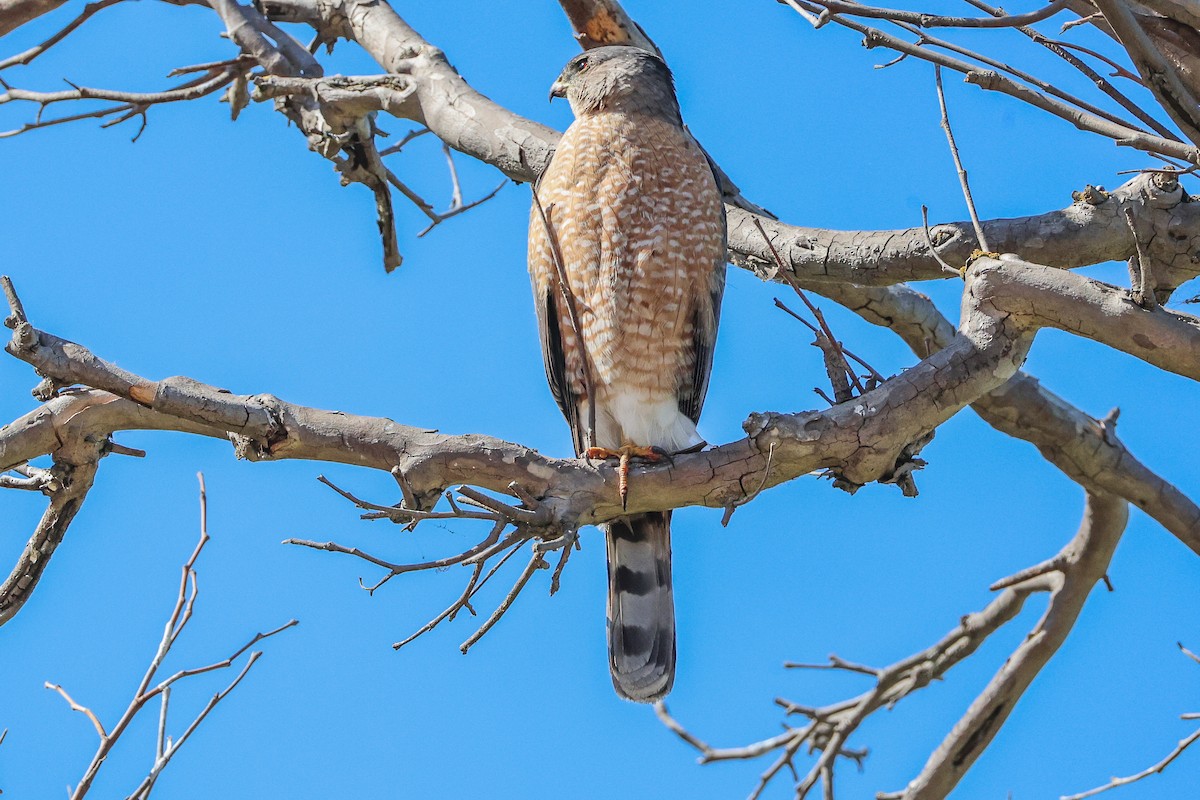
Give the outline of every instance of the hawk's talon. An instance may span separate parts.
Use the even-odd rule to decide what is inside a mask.
[[[664,448],[657,446],[651,446],[649,449],[658,457],[655,459],[651,459],[652,461],[665,460],[669,465],[673,466],[674,464],[672,454]]]
[[[583,454],[584,458],[590,460],[601,460],[618,459],[618,487],[623,511],[627,509],[628,485],[628,476],[630,461],[635,458],[654,463],[664,460],[673,465],[673,460],[669,452],[658,446],[641,446],[626,444],[615,450],[602,447],[588,447]]]

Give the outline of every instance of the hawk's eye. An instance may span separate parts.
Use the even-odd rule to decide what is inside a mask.
[[[577,71],[582,71],[588,67],[590,61],[586,58],[584,58],[579,60],[577,64]]]

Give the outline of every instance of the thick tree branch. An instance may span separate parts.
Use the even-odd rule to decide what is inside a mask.
[[[753,437],[695,457],[702,465],[673,486],[689,486],[690,492],[657,485],[647,493],[647,480],[639,479],[638,488],[655,500],[646,502],[645,511],[694,504],[728,506],[749,495],[747,487],[770,486],[820,465],[837,469],[850,484],[889,478],[908,447],[967,402],[1003,382],[1022,357],[1030,335],[999,336],[1013,346],[1002,359],[1008,365],[998,368],[993,355],[983,357],[985,376],[948,388],[928,406],[905,408],[914,424],[902,426],[903,435],[861,438],[873,445],[860,447],[858,435],[843,439],[859,420],[839,420],[819,449],[781,447],[776,453],[770,482],[761,480],[765,467],[761,445],[782,444],[771,439],[782,429],[785,441],[793,440],[798,418],[810,425],[809,416],[756,415],[746,422]],[[558,134],[527,122],[479,96],[454,72],[440,52],[426,43],[386,6],[359,9],[362,13],[342,21],[342,32],[363,37],[378,60],[404,73],[413,87],[398,104],[456,147],[527,178],[539,171]],[[66,344],[47,335],[40,358],[59,363],[47,371],[63,383],[79,382],[129,398],[203,432],[223,431],[235,437],[241,453],[249,457],[299,457],[364,463],[361,453],[350,456],[328,442],[345,443],[340,434],[347,424],[366,434],[379,420],[321,417],[325,412],[291,406],[269,397],[237,398],[178,378],[157,384],[118,373],[98,375],[87,373],[87,360],[63,362],[60,357]],[[987,235],[1002,248],[1011,241],[1038,242],[1043,255],[1053,256],[1047,243],[1071,238],[1053,235],[1056,231],[1088,229],[1098,217],[1106,231],[1119,230],[1122,237],[1109,236],[1104,253],[1068,244],[1057,253],[1069,266],[1112,257],[1119,246],[1126,253],[1134,246],[1116,205],[1186,215],[1191,211],[1176,184],[1171,192],[1140,177],[1118,191],[1116,203],[1102,192],[1092,192],[1070,209],[1040,218],[994,223]],[[446,449],[440,441],[417,443],[405,432],[391,448],[378,445],[369,465],[387,469],[400,465],[430,499],[452,483],[473,483],[502,492],[513,481],[537,491],[550,491],[550,481],[525,469],[445,471],[435,452]],[[555,508],[558,518],[573,525],[609,519],[615,512],[603,498],[611,494],[603,469],[592,472],[592,491],[573,490],[579,505]],[[909,258],[925,248],[914,235],[844,233],[845,239],[866,238],[868,245],[848,248],[853,254],[839,257],[828,249],[820,259],[822,276],[831,278],[830,265],[864,263],[871,256],[885,264],[874,242],[906,241]],[[973,371],[964,361],[979,355],[969,337],[902,378],[929,378],[922,370]],[[761,236],[750,236],[744,230],[749,214],[731,209],[733,247],[741,240],[749,253],[760,254],[767,248]],[[1157,238],[1183,248],[1191,245],[1192,220],[1169,216],[1158,224],[1174,234]],[[294,3],[268,6],[290,20],[300,11],[319,26],[323,19],[312,6]],[[775,236],[773,244],[795,265],[795,247]],[[461,441],[448,446],[452,453],[478,452],[477,442]],[[428,448],[422,465],[413,463],[411,446]],[[570,476],[580,468],[560,461],[554,468]],[[695,484],[711,474],[716,479],[698,493]],[[178,425],[156,417],[152,427]],[[890,400],[896,384],[879,388]],[[318,432],[317,437],[296,437],[295,431]],[[957,240],[966,241],[966,226],[959,226]],[[1170,252],[1170,260],[1184,258],[1180,252]],[[941,249],[961,246],[946,240]],[[903,279],[894,273],[880,282]],[[534,460],[539,473],[547,465]],[[1080,235],[1081,241],[1101,237]],[[405,428],[419,439],[422,433]]]
[[[997,251],[1017,253],[1029,261],[1066,269],[1115,260],[1125,260],[1137,252],[1122,210],[1128,208],[1154,232],[1150,238],[1150,253],[1163,286],[1176,287],[1200,272],[1195,253],[1200,252],[1200,204],[1190,203],[1173,176],[1139,175],[1111,193],[1092,188],[1078,194],[1074,204],[1062,210],[1028,217],[982,221],[986,241]],[[810,286],[849,283],[861,285],[890,285],[908,281],[945,278],[945,272],[928,246],[923,227],[889,231],[834,231],[801,227],[766,219],[761,223],[797,279]],[[772,256],[756,231],[755,216],[740,209],[728,209],[730,232],[730,254],[735,263],[771,277]],[[934,225],[930,231],[939,255],[951,264],[964,265],[977,245],[970,222]]]
[[[1146,85],[1154,94],[1166,112],[1192,142],[1200,144],[1200,107],[1195,96],[1183,83],[1178,73],[1139,24],[1135,14],[1123,0],[1092,0],[1126,49]]]
[[[353,112],[382,109],[425,125],[452,147],[496,167],[515,180],[531,182],[544,168],[560,134],[505,110],[470,87],[450,65],[442,52],[423,39],[385,4],[360,5],[360,0],[318,5],[315,0],[263,0],[261,9],[274,19],[307,22],[321,31],[357,40],[384,68],[403,77],[309,82],[282,80],[315,67],[280,67],[291,63],[281,54],[258,52],[271,43],[256,32],[270,23],[263,20],[245,32],[246,6],[217,6],[231,17],[226,23],[244,39],[243,50],[254,54],[273,76],[259,85],[264,96],[290,97],[301,106],[288,112],[307,134],[312,148],[331,156],[340,151],[339,134],[326,123],[322,110],[344,121],[334,128],[352,133]],[[1147,178],[1138,178],[1111,194],[1091,191],[1066,210],[1021,219],[984,221],[984,234],[999,252],[1015,252],[1036,263],[1068,267],[1129,258],[1134,251],[1121,208],[1130,207],[1141,217],[1154,218],[1141,224],[1171,235],[1153,237],[1152,246],[1177,275],[1159,286],[1176,286],[1198,272],[1194,254],[1200,250],[1200,207],[1182,201],[1182,191],[1157,189],[1141,197]],[[836,231],[788,226],[758,215],[796,276],[805,281],[846,281],[874,285],[945,277],[929,250],[921,227],[898,231]],[[752,204],[729,195],[730,255],[741,265],[773,263],[753,223]],[[933,239],[944,259],[963,264],[975,245],[965,222],[933,226]],[[599,25],[608,41],[618,41],[629,23]],[[577,3],[586,19],[607,19],[592,3]],[[378,196],[381,181],[353,172],[370,183]],[[634,24],[638,42],[649,43]],[[1174,198],[1163,205],[1160,195]]]
[[[66,0],[0,0],[0,37],[29,22],[60,7]]]
[[[637,490],[628,500],[628,512],[665,510],[686,505],[732,506],[759,490],[822,467],[831,469],[847,488],[877,480],[890,481],[903,472],[931,431],[963,407],[1004,384],[1016,373],[1039,327],[1051,325],[1086,335],[1104,336],[1092,328],[1089,314],[1111,313],[1114,301],[1122,315],[1124,334],[1105,342],[1184,374],[1198,373],[1179,341],[1191,343],[1195,322],[1159,309],[1147,312],[1101,284],[1067,272],[1015,260],[979,258],[967,273],[961,329],[946,345],[909,370],[861,396],[822,412],[753,414],[745,423],[748,438],[696,454],[678,456],[670,470],[648,469],[636,479]],[[14,296],[14,337],[7,349],[59,385],[79,383],[114,394],[156,413],[154,427],[172,427],[171,419],[182,421],[184,429],[229,434],[242,456],[254,459],[299,458],[324,460],[399,471],[424,503],[452,484],[465,483],[507,493],[514,482],[541,501],[558,529],[571,530],[624,514],[612,468],[547,459],[528,449],[482,437],[433,434],[388,421],[327,412],[286,403],[268,395],[238,396],[181,377],[152,382],[110,365],[79,346],[32,328]],[[53,410],[0,432],[0,467],[12,466],[60,448]],[[89,430],[93,442],[128,424],[121,417],[143,415],[118,403],[118,423]],[[93,393],[63,398],[112,410],[106,395]],[[1183,540],[1200,553],[1194,527]],[[1195,518],[1194,508],[1178,502],[1182,513]],[[1156,342],[1175,358],[1160,359]],[[76,412],[71,421],[80,426],[85,418]]]
[[[559,0],[561,5],[576,33],[576,39],[584,50],[605,45],[630,43],[660,54],[661,52],[645,32],[615,0]]]
[[[732,507],[785,480],[822,466],[835,472],[844,486],[896,479],[934,428],[969,403],[996,428],[1035,443],[1050,460],[1089,491],[1081,533],[1059,557],[1008,580],[998,600],[932,649],[876,674],[876,689],[861,698],[808,714],[811,724],[723,758],[783,750],[766,779],[785,767],[805,742],[823,750],[800,789],[823,782],[830,797],[836,757],[855,755],[845,742],[865,716],[925,685],[934,669],[946,670],[1012,617],[1032,591],[1051,592],[1046,615],[900,798],[943,797],[988,744],[1025,689],[1067,635],[1091,586],[1102,574],[1128,515],[1122,497],[1141,506],[1200,554],[1200,509],[1135,460],[1115,437],[1112,419],[1096,421],[1043,390],[1018,369],[1039,327],[1056,327],[1094,339],[1177,373],[1200,379],[1200,326],[1189,316],[1139,308],[1127,292],[1059,270],[1138,254],[1150,292],[1169,293],[1197,272],[1200,218],[1173,176],[1146,175],[1109,194],[1089,187],[1069,209],[1035,217],[983,222],[983,239],[1024,259],[978,259],[966,275],[962,325],[957,331],[907,288],[863,288],[944,276],[938,258],[965,265],[974,241],[964,224],[886,232],[820,231],[772,223],[727,184],[731,252],[738,263],[768,277],[800,281],[898,330],[924,359],[918,366],[853,400],[818,413],[752,415],[746,422],[747,438],[637,474],[630,512],[700,505]],[[387,469],[399,478],[406,508],[367,504],[375,516],[417,520],[449,484],[467,483],[517,496],[524,509],[463,488],[462,492],[491,511],[452,514],[496,520],[493,536],[462,556],[408,567],[370,559],[395,573],[447,563],[473,564],[473,576],[459,599],[423,631],[466,607],[483,581],[484,555],[513,554],[530,532],[501,537],[505,523],[548,528],[512,591],[467,647],[504,613],[549,549],[561,548],[565,564],[575,527],[621,514],[611,468],[544,458],[527,448],[478,436],[446,436],[382,420],[303,408],[266,395],[238,396],[180,377],[155,382],[117,369],[79,346],[33,329],[18,310],[11,351],[48,377],[40,389],[48,404],[0,433],[0,468],[49,452],[60,475],[47,514],[12,576],[0,589],[0,624],[23,604],[75,512],[63,514],[72,487],[81,503],[114,430],[136,428],[184,430],[233,440],[239,454],[250,459],[311,458]],[[378,110],[416,121],[455,147],[527,182],[544,169],[559,134],[499,107],[467,85],[437,49],[419,37],[387,4],[358,0],[263,0],[258,8],[211,0],[234,41],[269,73],[258,81],[258,93],[300,124],[313,148],[336,162],[345,179],[362,182],[375,192],[388,267],[399,264],[388,183],[406,189],[380,161],[369,114]],[[1196,161],[1195,149],[1153,137],[1108,117],[1074,111],[1001,76],[971,68],[967,80],[1000,89],[1121,142]],[[374,78],[326,78],[310,53],[266,18],[312,23],[323,40],[354,38],[391,74]],[[614,0],[563,0],[584,46],[627,41],[654,46]],[[42,102],[82,98],[89,90],[27,98]],[[822,2],[828,10],[860,13],[862,5]],[[61,387],[75,382],[93,388],[59,395]],[[1031,20],[1014,16],[987,23],[1010,26]],[[1073,2],[1054,3],[1034,15],[1048,15]],[[158,766],[134,795],[149,793]],[[866,28],[869,44],[892,44]],[[782,268],[769,257],[776,247],[785,254]],[[921,15],[916,24],[947,24]]]
[[[50,493],[50,503],[18,559],[8,578],[0,585],[0,626],[17,614],[32,593],[45,571],[54,552],[61,542],[93,483],[96,471],[95,463],[71,467],[60,462],[55,466],[57,488]]]
[[[1159,307],[1148,310],[1141,308],[1128,290],[1120,289],[1066,271],[1044,272],[1041,267],[1010,259],[989,277],[996,291],[995,302],[997,308],[1031,316],[1038,327],[1053,327],[1091,339],[1132,355],[1169,372],[1200,380],[1200,319]]]
[[[309,22],[320,30],[339,22],[339,34],[359,42],[384,68],[412,80],[416,89],[396,111],[425,126],[453,148],[496,167],[516,181],[533,182],[548,162],[560,133],[509,112],[473,89],[447,62],[443,53],[423,39],[385,4],[356,13],[358,0],[347,0],[330,11],[313,0],[264,0],[261,7],[274,19]],[[1138,216],[1153,217],[1144,224],[1171,236],[1157,236],[1151,245],[1159,251],[1155,259],[1171,266],[1178,278],[1159,285],[1177,286],[1200,270],[1193,256],[1200,248],[1200,204],[1186,203],[1177,183],[1151,186],[1152,178],[1139,176],[1110,194],[1100,191],[1082,192],[1078,201],[1066,209],[1031,217],[983,222],[984,235],[998,252],[1016,252],[1028,261],[1067,268],[1129,258],[1136,251],[1121,209],[1131,207]],[[771,255],[754,222],[764,224],[774,244],[799,280],[880,285],[946,277],[918,227],[895,231],[836,231],[787,225],[745,209],[753,204],[727,196],[730,255],[739,266],[773,267]],[[952,263],[965,263],[975,245],[970,223],[936,224],[931,232],[942,256]],[[620,34],[621,26],[603,27],[609,37]]]
[[[998,431],[1033,444],[1046,459],[1074,481],[1093,491],[1120,496],[1150,515],[1195,552],[1200,555],[1200,508],[1173,485],[1142,464],[1115,434],[1115,423],[1093,418],[1042,387],[1037,379],[1020,371],[1006,383],[972,402],[972,409]],[[919,357],[948,344],[956,334],[955,328],[926,296],[907,287],[869,287],[822,285],[821,291],[873,324],[890,328],[902,338]]]
[[[940,800],[948,795],[994,737],[1033,680],[1058,649],[1072,629],[1092,589],[1104,576],[1128,519],[1128,508],[1124,501],[1115,496],[1088,494],[1083,522],[1076,536],[1057,557],[1053,571],[1027,579],[1026,584],[1049,582],[1050,597],[1046,612],[1004,664],[931,756],[919,775],[896,798],[906,800]]]

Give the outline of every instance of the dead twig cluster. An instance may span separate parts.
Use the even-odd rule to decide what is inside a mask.
[[[70,793],[71,800],[80,800],[88,794],[99,771],[130,724],[153,700],[158,699],[159,712],[153,764],[146,776],[128,796],[129,800],[143,800],[148,797],[164,769],[216,706],[235,689],[262,655],[260,650],[251,651],[233,679],[214,695],[177,737],[167,734],[170,696],[177,684],[187,678],[230,668],[257,643],[298,624],[294,619],[270,631],[257,633],[228,657],[203,666],[181,669],[162,679],[158,679],[158,673],[171,650],[193,617],[198,593],[198,584],[195,564],[210,539],[207,529],[207,502],[203,476],[200,476],[200,538],[191,555],[183,567],[178,594],[156,651],[127,708],[113,725],[107,728],[90,708],[75,701],[63,686],[46,681],[45,687],[58,693],[72,709],[84,715],[96,731],[99,741],[97,750],[78,783]]]
[[[153,106],[197,99],[214,93],[239,80],[244,80],[254,62],[250,57],[243,55],[228,60],[174,70],[170,77],[186,74],[202,73],[167,90],[146,93],[90,88],[67,82],[71,89],[55,92],[39,92],[15,88],[0,77],[0,105],[21,101],[36,104],[38,109],[33,120],[14,129],[0,132],[0,138],[11,137],[42,128],[85,119],[106,119],[100,127],[107,128],[135,118],[140,118],[141,124],[132,138],[135,142],[146,129],[148,110]],[[45,119],[42,114],[52,105],[71,101],[103,101],[117,104],[75,114]],[[15,56],[3,62],[28,63],[17,61],[22,56]]]
[[[831,405],[837,405],[873,390],[887,379],[862,359],[847,349],[833,333],[822,311],[808,297],[784,262],[761,223],[756,218],[755,223],[775,262],[775,274],[789,285],[816,321],[811,322],[795,312],[776,297],[774,301],[776,306],[807,327],[815,336],[813,346],[821,350],[826,371],[834,393],[832,398],[817,386],[814,391]],[[857,370],[850,365],[851,360],[867,371],[860,376]]]
[[[402,495],[401,501],[394,505],[381,505],[361,499],[321,475],[318,480],[364,511],[360,518],[367,520],[389,519],[411,533],[422,522],[430,520],[482,521],[490,524],[488,534],[474,546],[454,555],[419,563],[393,563],[352,547],[329,541],[319,542],[294,538],[285,539],[283,543],[354,556],[387,571],[370,586],[360,579],[362,588],[372,594],[392,579],[406,573],[431,570],[439,571],[458,565],[472,570],[463,592],[444,610],[411,635],[392,646],[398,650],[464,610],[475,617],[477,613],[472,601],[506,562],[531,541],[530,558],[513,586],[493,612],[459,647],[464,654],[500,620],[537,570],[550,568],[545,554],[557,550],[560,554],[551,576],[550,595],[557,593],[562,573],[573,550],[580,548],[576,531],[559,529],[548,508],[517,483],[510,483],[508,489],[519,504],[502,501],[465,484],[443,494],[449,511],[418,508],[414,493],[401,468],[391,469]]]
[[[375,194],[385,269],[391,270],[402,264],[391,192],[393,187],[430,221],[417,235],[422,238],[440,224],[473,209],[495,197],[507,180],[473,201],[465,201],[456,166],[447,146],[443,145],[452,195],[446,210],[439,211],[384,164],[381,156],[399,152],[410,140],[428,131],[427,127],[405,137],[398,145],[380,151],[375,140],[388,135],[375,125],[373,110],[387,108],[389,104],[363,106],[362,99],[381,84],[394,82],[395,76],[325,79],[315,55],[251,6],[244,6],[233,0],[214,0],[209,4],[228,26],[228,37],[243,52],[231,58],[173,69],[167,77],[194,76],[175,86],[155,93],[91,88],[64,81],[72,88],[52,93],[17,88],[0,75],[0,105],[24,101],[38,107],[32,120],[0,134],[1,139],[48,127],[90,119],[101,119],[103,129],[137,118],[141,123],[131,139],[136,142],[146,130],[149,109],[159,105],[196,99],[222,92],[221,100],[228,103],[234,121],[252,100],[277,99],[277,105],[305,134],[312,149],[331,160],[344,185],[361,182]],[[125,0],[98,0],[44,41],[0,61],[0,71],[32,63],[99,12]],[[106,102],[103,106],[55,117],[44,116],[47,109],[58,104]],[[332,88],[333,98],[324,97],[326,87]],[[403,97],[391,96],[387,102],[402,102]]]

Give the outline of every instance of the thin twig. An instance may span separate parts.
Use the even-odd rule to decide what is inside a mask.
[[[291,538],[285,539],[282,543],[354,556],[386,569],[396,575],[415,571],[436,570],[466,562],[472,557],[477,555],[497,540],[498,534],[494,528],[492,534],[473,548],[456,555],[421,563],[407,564],[397,564],[379,558],[354,547],[347,547],[331,541],[321,542]],[[457,519],[463,515],[455,515]]]
[[[129,795],[130,799],[141,800],[147,796],[150,788],[173,757],[219,702],[229,695],[240,683],[262,655],[262,651],[254,651],[240,672],[226,687],[214,695],[183,733],[166,750],[161,758],[157,759],[150,772],[139,786]]]
[[[1152,310],[1157,307],[1156,284],[1152,263],[1143,245],[1141,237],[1138,232],[1135,215],[1132,209],[1127,206],[1122,209],[1126,223],[1129,228],[1135,244],[1135,255],[1129,261],[1133,279],[1131,283],[1131,290],[1139,305],[1148,310]]]
[[[317,480],[360,508],[377,513],[363,515],[364,519],[388,518],[398,522],[420,521],[430,519],[439,520],[462,519],[497,521],[500,517],[495,513],[481,513],[456,509],[451,512],[428,512],[406,507],[410,499],[415,506],[415,499],[411,495],[411,488],[406,499],[406,506],[401,508],[372,503],[362,499],[335,484],[323,475],[318,475]]]
[[[864,45],[869,48],[882,46],[962,73],[967,81],[985,90],[1001,92],[1069,122],[1077,128],[1109,138],[1119,145],[1132,147],[1144,152],[1168,155],[1184,160],[1191,164],[1200,164],[1200,149],[1193,145],[1149,134],[1081,110],[1065,102],[1049,97],[992,70],[982,70],[976,65],[904,40],[883,31],[835,14],[825,18],[864,35]],[[793,0],[797,4],[811,11],[824,8],[807,0]]]
[[[400,152],[408,143],[417,138],[431,132],[427,126],[410,131],[396,144],[379,151],[379,155],[382,157]]]
[[[737,508],[750,502],[756,498],[762,492],[769,477],[777,442],[771,442],[761,480],[757,488],[752,492],[746,495],[742,498],[726,506],[721,522],[722,528],[727,526],[733,514]]]
[[[1179,741],[1174,749],[1162,760],[1140,772],[1130,776],[1112,778],[1109,783],[1078,794],[1060,797],[1060,800],[1081,800],[1101,793],[1110,789],[1134,783],[1156,773],[1160,773],[1179,756],[1192,744],[1200,738],[1200,729],[1198,729],[1189,736]]]
[[[420,232],[418,234],[418,238],[422,237],[429,233],[433,228],[445,221],[461,214],[465,213],[494,198],[503,187],[509,182],[507,178],[498,183],[495,188],[485,195],[474,201],[437,214],[437,219]]]
[[[99,11],[117,4],[124,0],[99,0],[87,4],[78,16],[57,32],[39,44],[24,51],[0,61],[0,71],[18,65],[26,65],[62,40]]]
[[[689,732],[671,716],[664,701],[660,700],[654,704],[655,714],[664,725],[684,741],[702,753],[707,754],[713,749],[704,742]]]
[[[499,621],[515,600],[530,578],[537,569],[545,564],[540,553],[535,551],[525,568],[508,594],[493,613],[476,632],[471,635],[460,647],[460,651],[464,654],[477,642]]]
[[[476,563],[471,577],[459,598],[442,612],[428,622],[417,631],[405,639],[392,645],[394,650],[398,650],[421,636],[437,627],[442,621],[453,618],[457,611],[467,607],[470,611],[469,601],[475,586],[485,566],[483,563]]]
[[[224,87],[246,68],[240,66],[229,66],[163,91],[144,93],[93,88],[72,85],[73,89],[56,92],[37,92],[9,87],[0,97],[0,104],[17,101],[35,102],[42,107],[55,103],[77,100],[108,100],[135,106],[143,106],[191,100],[204,96]]]
[[[71,795],[71,800],[82,800],[91,788],[100,768],[107,760],[112,750],[132,721],[156,695],[161,695],[155,762],[149,774],[129,797],[141,799],[147,797],[158,776],[178,749],[205,718],[215,705],[236,687],[261,655],[261,651],[253,652],[239,674],[225,689],[217,693],[177,740],[171,741],[165,733],[170,687],[184,678],[228,667],[252,645],[298,624],[294,619],[271,631],[257,634],[228,658],[205,667],[181,670],[150,688],[164,659],[191,618],[195,601],[198,596],[195,563],[210,538],[207,531],[207,503],[204,477],[199,474],[200,538],[184,567],[175,603],[164,627],[164,632],[150,664],[124,713],[107,734],[95,716],[87,712],[101,738],[98,749]],[[46,683],[47,687],[56,689],[75,707],[74,703],[62,688]]]
[[[476,596],[513,555],[519,552],[519,547],[511,547],[476,585],[468,597],[468,601]],[[477,615],[469,603],[464,605],[472,615]],[[514,542],[510,536],[509,544],[519,544],[519,542]],[[501,552],[498,548],[495,552]],[[486,562],[480,561],[481,564]]]
[[[778,269],[778,273],[793,289],[817,321],[821,334],[828,343],[835,361],[840,361],[839,366],[854,385],[859,394],[864,394],[865,390],[854,370],[849,367],[844,348],[841,343],[834,335],[823,314],[817,306],[811,302],[784,262],[759,219],[755,216],[754,223],[769,249]]]
[[[1036,87],[1047,93],[1089,112],[1112,123],[1140,130],[1130,122],[1027,72],[1001,61],[946,40],[935,37],[916,26],[905,23],[897,23],[898,27],[917,35],[921,44],[945,49],[1007,73]],[[1148,116],[1134,104],[1118,92],[1100,76],[1072,55],[1061,50],[1034,29],[1023,26],[1016,29],[1029,36],[1090,76],[1094,75],[1093,83],[1104,90],[1124,105],[1138,110],[1132,112],[1141,119]],[[966,0],[973,5],[991,13],[991,8],[974,0]],[[1162,134],[1163,130],[1160,125],[1155,130]],[[1149,118],[1151,127],[1154,127],[1153,118]],[[1178,139],[1173,135],[1167,136],[1172,139]]]
[[[99,737],[103,741],[108,739],[108,735],[103,726],[95,714],[91,709],[76,702],[61,685],[51,683],[48,681],[44,683],[44,687],[58,692],[68,704],[71,710],[84,714],[92,723]]]
[[[821,664],[786,662],[783,667],[790,669],[846,671],[862,674],[878,678],[882,670],[847,661],[834,654],[830,654],[828,663]]]
[[[985,252],[991,252],[981,225],[970,189],[967,173],[962,163],[957,145],[950,125],[941,74],[941,65],[935,64],[935,81],[941,115],[941,126],[945,132],[964,196],[966,201],[971,221],[975,230],[980,249]]]
[[[459,499],[489,510],[517,524],[534,525],[541,525],[549,521],[547,510],[541,507],[537,510],[521,508],[502,502],[468,486],[458,486]]]
[[[1053,16],[1065,8],[1070,0],[1056,0],[1040,9],[1026,14],[984,18],[950,17],[896,9],[872,7],[839,0],[812,0],[813,4],[823,7],[829,14],[842,14],[852,16],[881,19],[896,22],[907,22],[924,28],[935,27],[974,28],[1006,28],[1033,24]],[[788,2],[791,7],[797,8],[796,4]],[[817,27],[821,23],[818,17]]]
[[[1139,76],[1114,60],[1097,51],[1081,45],[1064,41],[1054,40],[1054,45],[1084,53],[1100,60],[1109,66],[1114,70],[1112,76],[1126,79],[1144,88],[1144,84]],[[1172,133],[1172,138],[1176,138]]]
[[[964,277],[963,270],[953,268],[939,253],[932,239],[928,218],[928,208],[923,204],[921,207],[924,236],[930,252],[938,263],[942,266],[943,270],[958,277]]]
[[[1165,139],[1179,141],[1179,137],[1120,91],[1091,67],[1067,50],[1076,50],[1100,59],[1115,70],[1114,75],[1129,78],[1141,85],[1139,77],[1107,57],[1093,50],[1063,41],[1050,39],[1035,29],[1027,26],[1021,26],[1017,30],[1059,57],[1086,76],[1096,87]],[[1129,124],[1122,120],[1074,97],[1044,82],[1016,71],[1011,71],[1014,75],[1056,96],[1099,116],[1119,124]],[[965,0],[971,5],[995,16],[1003,16],[1003,10],[989,5],[981,0]],[[985,59],[978,59],[983,63],[995,63]]]
[[[232,58],[181,67],[172,69],[167,75],[168,78],[200,72],[207,72],[217,69],[240,65],[249,67],[255,65],[255,59],[251,56],[244,53]]]
[[[550,588],[549,592],[552,597],[559,591],[561,576],[573,551],[578,548],[578,535],[576,531],[568,531],[563,534],[563,543],[559,560],[551,576]]]

